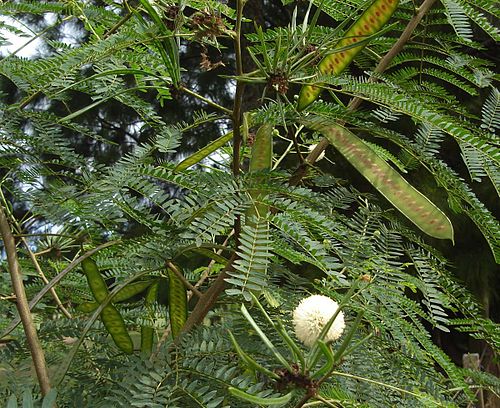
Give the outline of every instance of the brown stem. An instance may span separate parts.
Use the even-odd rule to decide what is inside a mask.
[[[46,395],[51,389],[48,372],[45,360],[44,353],[39,341],[37,333],[30,310],[23,282],[22,275],[17,255],[16,244],[8,221],[3,206],[0,205],[0,233],[2,237],[7,257],[9,271],[16,300],[16,306],[23,325],[24,330],[32,358],[42,395]]]
[[[28,252],[29,256],[33,263],[35,268],[37,271],[44,284],[48,284],[49,282],[39,264],[34,253],[30,249],[27,240],[23,237],[21,239]],[[50,288],[50,292],[54,300],[61,311],[67,318],[72,319],[72,316],[69,311],[65,308],[56,292],[54,288]]]
[[[238,81],[236,85],[236,90],[232,114],[233,128],[233,160],[232,167],[233,175],[236,176],[239,174],[240,166],[240,151],[242,140],[241,132],[240,128],[242,115],[242,107],[244,88],[244,82]],[[236,66],[236,76],[240,78],[243,74],[242,50],[241,43],[241,31],[243,14],[244,0],[237,0],[237,11],[235,33],[234,43]]]
[[[308,400],[316,395],[316,391],[311,389],[307,391],[307,392],[304,396],[294,407],[295,408],[300,408],[304,406],[304,404],[306,404]]]
[[[399,54],[410,38],[416,28],[422,19],[437,0],[425,0],[418,9],[417,13],[413,16],[397,41],[387,53],[379,62],[374,71],[376,73],[382,73],[389,65],[395,56]],[[310,153],[303,164],[299,166],[294,174],[289,181],[291,185],[297,185],[307,173],[308,166],[314,164],[321,153],[325,150],[329,143],[327,139],[324,137]],[[362,102],[364,100],[359,97],[355,97],[349,102],[348,109],[352,111],[356,110]],[[372,76],[369,81],[376,81]]]
[[[183,328],[182,333],[188,332],[195,326],[201,323],[207,314],[212,308],[225,287],[225,280],[228,276],[227,272],[232,269],[234,260],[236,259],[236,254],[233,254],[223,270],[219,274],[213,283],[198,301],[188,318]],[[182,336],[177,336],[176,343],[180,338]]]

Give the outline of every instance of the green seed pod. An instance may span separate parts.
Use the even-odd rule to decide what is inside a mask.
[[[168,267],[169,287],[169,310],[170,322],[173,338],[177,337],[180,333],[187,319],[188,314],[187,299],[187,292],[183,283],[172,270]]]
[[[154,328],[146,324],[141,326],[141,352],[150,355],[152,351],[154,335]],[[150,286],[145,297],[144,304],[148,312],[150,312],[153,306],[156,301],[158,292],[159,285],[158,281]]]
[[[141,346],[140,344],[141,349],[140,349],[142,354],[143,353],[149,355],[152,353],[153,345],[154,332],[154,328],[149,326],[141,326]]]
[[[151,285],[153,281],[149,280],[150,281],[138,281],[130,283],[121,289],[113,296],[112,301],[114,303],[125,301],[141,293],[145,290]]]
[[[250,173],[255,172],[261,172],[268,171],[272,168],[273,146],[273,125],[266,123],[259,128],[256,134],[254,142],[252,146],[249,170]],[[252,197],[257,203],[255,206],[250,207],[246,214],[247,219],[251,218],[252,216],[259,217],[265,216],[269,210],[268,206],[264,204],[259,204],[260,198],[264,196],[264,194],[256,189],[251,189],[249,192]],[[255,182],[259,182],[259,178],[256,178]]]
[[[190,167],[199,162],[223,146],[230,141],[233,137],[233,131],[226,134],[211,142],[199,150],[182,161],[175,167],[174,172],[179,172],[185,170]]]
[[[156,301],[159,287],[159,282],[155,281],[150,287],[146,295],[145,300],[145,304],[147,307],[151,307]]]
[[[107,330],[110,334],[116,346],[126,353],[131,355],[133,352],[133,343],[131,338],[126,328],[123,318],[116,308],[111,305],[107,305],[101,312],[101,318],[103,323]]]
[[[344,36],[335,46],[336,49],[341,49],[354,44],[365,38],[377,33],[387,22],[397,8],[399,0],[376,0],[359,18],[347,31]],[[347,67],[354,58],[366,45],[365,44],[330,54],[323,58],[318,67],[321,74],[338,75]],[[321,92],[321,87],[313,85],[304,85],[300,91],[297,110],[301,111],[315,100]]]
[[[97,265],[93,259],[87,258],[82,261],[81,265],[84,272],[86,276],[89,286],[94,297],[98,303],[102,303],[107,297],[109,293],[107,286],[98,269]]]
[[[112,297],[111,301],[114,303],[125,301],[139,294],[149,287],[153,281],[139,281],[129,284],[121,289]],[[98,302],[84,302],[76,307],[76,310],[83,313],[91,313],[98,308],[99,304]]]
[[[95,311],[99,306],[99,303],[97,302],[85,302],[81,304],[79,304],[76,308],[76,310],[83,313],[91,313]]]
[[[273,125],[268,123],[261,125],[257,132],[252,146],[250,163],[249,170],[251,172],[266,170],[270,169],[272,165],[272,156],[273,152],[272,145],[272,139]]]
[[[398,172],[377,155],[375,151],[350,131],[334,123],[321,123],[313,120],[307,120],[307,125],[323,134],[334,147],[384,196],[404,215],[426,234],[436,238],[453,240],[453,227],[447,216],[426,197],[405,180]]]
[[[114,306],[109,304],[103,308],[100,315],[102,322],[113,339],[117,347],[130,355],[133,351],[133,343],[127,330],[122,316]],[[82,263],[82,268],[87,278],[88,283],[94,297],[99,304],[105,301],[109,294],[109,292],[106,284],[100,273],[96,263],[90,258],[86,258]]]

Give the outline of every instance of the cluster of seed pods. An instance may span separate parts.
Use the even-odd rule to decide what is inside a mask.
[[[388,21],[398,6],[399,0],[376,0],[346,32],[344,38],[337,43],[335,49],[341,49],[347,47],[356,43],[363,39],[372,35],[379,31]],[[354,47],[330,54],[323,58],[318,67],[321,74],[338,75],[345,69],[357,54],[363,49],[366,44]],[[321,91],[321,87],[316,85],[304,85],[299,95],[297,110],[302,110],[314,101],[319,95]]]
[[[102,309],[100,316],[105,327],[110,334],[116,345],[119,349],[130,355],[133,351],[133,343],[125,325],[123,318],[115,306],[110,303]],[[106,300],[109,294],[107,286],[100,272],[96,263],[90,258],[86,258],[82,263],[82,268],[86,276],[89,286],[96,301],[100,304]]]
[[[426,197],[405,180],[401,175],[386,162],[370,147],[350,131],[334,123],[318,123],[311,119],[307,125],[322,133],[335,148],[395,207],[421,230],[430,236],[441,239],[449,239],[453,241],[453,227],[447,216]]]

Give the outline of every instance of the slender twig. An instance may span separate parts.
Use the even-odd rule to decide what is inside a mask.
[[[418,398],[420,397],[420,395],[402,388],[394,386],[390,384],[374,380],[368,378],[346,373],[335,371],[331,371],[331,375],[335,376],[339,376],[353,379],[369,383],[380,386],[405,394]]]
[[[324,398],[317,394],[315,398],[327,405],[327,406],[335,408],[338,408],[338,405],[334,404],[331,401]]]
[[[168,268],[172,270],[177,277],[181,280],[185,287],[191,291],[193,293],[199,298],[203,297],[203,293],[201,292],[189,282],[174,264],[170,261],[166,261],[166,264]]]
[[[227,114],[232,115],[232,110],[228,109],[197,93],[183,86],[179,86],[179,90],[188,94],[206,103],[211,106],[216,108],[226,113]]]
[[[49,253],[53,251],[53,248],[51,247],[49,247],[45,249],[37,252],[35,252],[32,254],[36,257]]]
[[[389,65],[396,55],[398,55],[411,37],[414,31],[422,19],[437,0],[424,0],[418,11],[409,22],[399,38],[387,53],[379,62],[374,71],[376,73],[382,73]],[[295,185],[299,183],[302,178],[306,175],[308,166],[313,164],[330,143],[324,137],[310,153],[303,164],[299,166],[297,170],[290,180],[290,184]],[[359,97],[355,97],[349,102],[348,109],[352,111],[356,110],[362,102],[364,100]],[[371,76],[370,81],[375,81],[375,77]]]
[[[0,205],[0,233],[2,237],[7,257],[8,267],[16,300],[16,305],[24,330],[38,380],[42,394],[45,395],[50,391],[51,387],[43,350],[40,344],[37,333],[29,307],[17,254],[16,244],[7,218],[4,209],[3,205]]]
[[[25,237],[20,234],[13,234],[14,237],[20,237],[26,249],[33,264],[44,284],[48,284],[49,282],[40,266],[40,265],[36,257],[38,255],[46,253],[52,251],[52,248],[49,248],[43,251],[41,251],[37,254],[32,252],[27,241]],[[56,292],[54,288],[50,288],[50,292],[53,297],[56,304],[64,315],[68,318],[73,318],[69,311],[65,308]],[[17,232],[21,232],[21,228],[20,224],[10,212],[9,214],[11,222],[17,231]],[[6,201],[3,192],[0,192],[1,197],[6,204]]]
[[[134,15],[133,11],[130,11],[103,35],[103,39],[105,39],[112,35],[113,34],[124,24]]]
[[[44,284],[48,284],[49,282],[40,266],[40,265],[34,253],[32,252],[26,239],[24,237],[21,238],[31,260],[33,264]],[[56,292],[54,288],[50,288],[50,292],[56,304],[64,315],[68,318],[72,320],[72,316],[69,311],[65,308]]]

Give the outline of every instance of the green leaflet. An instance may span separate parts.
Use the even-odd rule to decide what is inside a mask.
[[[177,337],[181,332],[188,315],[187,302],[187,292],[183,283],[172,270],[168,267],[169,287],[169,310],[170,322],[173,338]]]
[[[133,343],[129,335],[122,316],[116,308],[113,305],[109,304],[103,308],[100,315],[102,322],[113,339],[117,347],[130,355],[133,351]],[[91,258],[87,258],[82,261],[82,268],[86,276],[90,288],[98,304],[102,303],[107,299],[109,292],[106,284],[99,271],[96,263]]]
[[[355,43],[378,32],[387,22],[397,8],[399,0],[376,0],[359,18],[348,30],[340,41],[336,44],[335,49],[341,49]],[[351,48],[325,56],[318,66],[319,70],[322,74],[339,75],[350,63],[359,52],[367,45],[365,44]],[[321,87],[313,85],[304,85],[300,92],[298,101],[297,110],[301,111],[314,101],[318,97],[321,92]]]
[[[367,145],[351,132],[337,124],[308,119],[306,125],[322,133],[328,140],[362,175],[404,215],[426,234],[436,238],[453,240],[453,227],[447,216],[426,197],[411,185],[395,170],[382,159]]]

